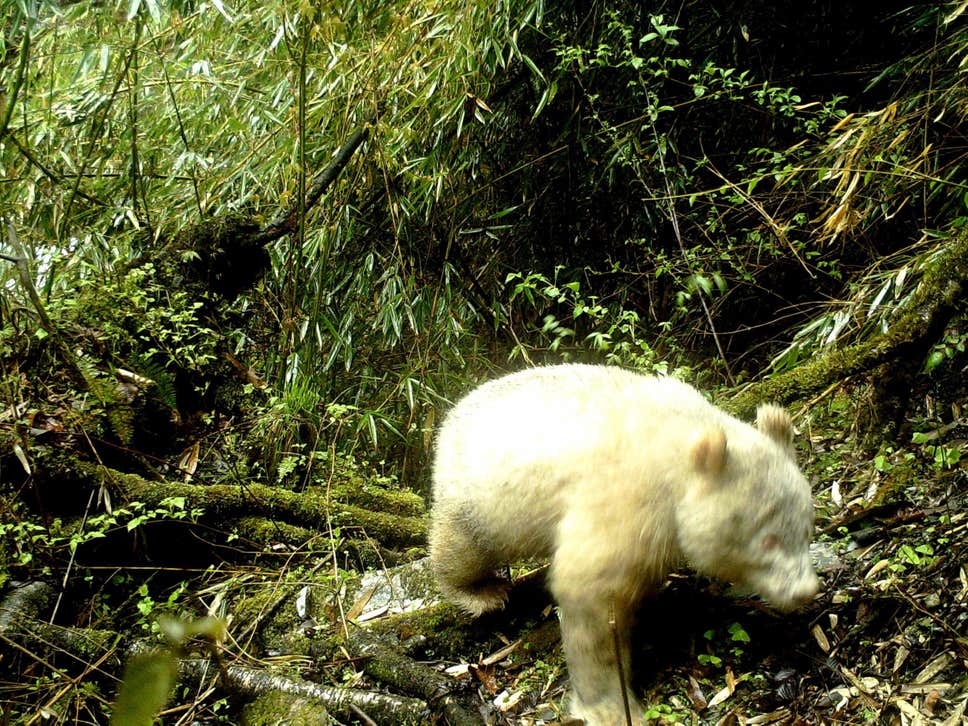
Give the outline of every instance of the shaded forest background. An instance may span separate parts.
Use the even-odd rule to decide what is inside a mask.
[[[945,492],[958,480],[964,434],[965,118],[968,42],[963,3],[623,2],[340,0],[326,4],[189,2],[64,3],[6,2],[0,60],[0,209],[3,221],[0,303],[0,589],[41,582],[49,589],[31,617],[63,627],[125,636],[102,642],[104,661],[120,662],[130,641],[157,635],[157,614],[225,616],[232,596],[210,597],[219,582],[237,595],[245,578],[269,581],[280,571],[299,574],[324,552],[335,581],[354,568],[411,560],[423,544],[422,510],[434,427],[454,397],[501,370],[563,360],[606,362],[680,376],[707,390],[727,391],[768,380],[795,381],[802,367],[828,360],[829,373],[769,390],[824,436],[851,434],[848,449],[814,463],[856,485],[861,511],[900,499],[917,474]],[[119,675],[88,652],[55,664],[47,640],[0,625],[8,666],[4,716],[26,722],[41,707],[59,722],[105,720]],[[836,355],[897,339],[904,343],[850,365]],[[221,715],[202,698],[197,713]],[[823,398],[824,414],[805,412]]]

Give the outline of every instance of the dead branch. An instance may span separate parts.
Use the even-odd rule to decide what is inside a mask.
[[[314,206],[328,187],[332,184],[360,146],[367,139],[368,130],[364,128],[355,131],[340,148],[330,164],[315,175],[311,181],[306,193],[305,207],[307,210]],[[299,204],[298,199],[283,210],[258,233],[253,238],[254,243],[265,244],[295,231],[298,223]]]

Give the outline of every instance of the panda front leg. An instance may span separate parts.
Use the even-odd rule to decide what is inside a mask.
[[[628,723],[626,705],[632,724],[642,724],[643,707],[630,690],[630,633],[632,610],[636,604],[638,587],[629,580],[628,571],[619,563],[609,563],[607,558],[595,560],[594,553],[595,547],[586,541],[582,547],[575,543],[560,545],[553,558],[551,576],[551,590],[559,606],[562,638],[573,693],[569,710],[571,715],[583,719],[587,726],[624,726]]]

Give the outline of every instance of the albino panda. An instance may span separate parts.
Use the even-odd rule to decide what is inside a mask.
[[[590,726],[626,724],[621,680],[612,628],[617,628],[624,675],[629,673],[629,621],[639,600],[660,584],[669,570],[685,560],[701,573],[749,585],[779,609],[790,610],[813,598],[819,587],[808,553],[814,519],[810,487],[794,461],[791,420],[782,407],[761,405],[755,428],[710,405],[693,387],[673,379],[650,377],[612,367],[588,365],[561,365],[526,370],[483,384],[461,400],[443,421],[436,447],[430,554],[443,594],[474,615],[503,606],[509,585],[494,570],[518,558],[551,557],[550,588],[560,608],[562,635],[573,689],[572,712]],[[642,709],[632,698],[633,718],[641,719]]]

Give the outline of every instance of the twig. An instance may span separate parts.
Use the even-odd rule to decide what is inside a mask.
[[[626,683],[626,676],[622,656],[620,639],[616,623],[614,608],[614,603],[609,604],[609,625],[613,639],[613,646],[615,654],[625,715],[625,719],[627,726],[633,726],[631,712]]]
[[[53,625],[63,597],[67,589],[68,581],[74,566],[77,547],[72,547],[70,550],[70,557],[62,579],[59,591],[49,619],[48,624]],[[90,488],[89,496],[77,534],[83,534],[90,512],[95,492],[95,488]]]
[[[795,247],[786,234],[785,230],[776,222],[763,206],[732,181],[727,178],[711,163],[709,169],[723,181],[725,185],[739,196],[760,215],[778,238],[789,247],[793,255],[811,278],[815,279],[816,275],[804,261]]]
[[[378,724],[371,718],[361,709],[355,704],[350,704],[350,709],[359,719],[363,721],[366,726],[378,726]]]

